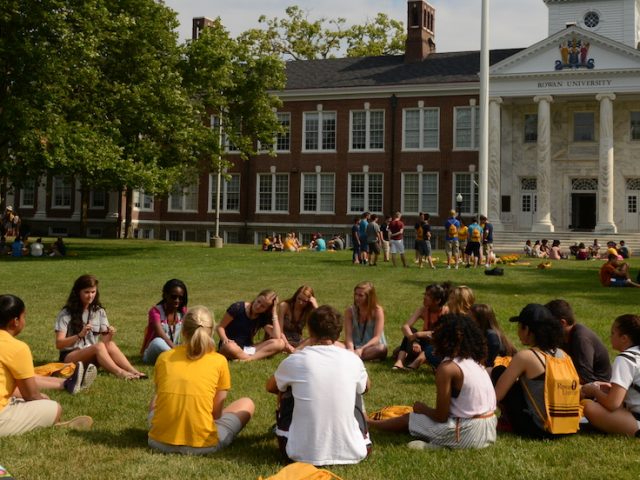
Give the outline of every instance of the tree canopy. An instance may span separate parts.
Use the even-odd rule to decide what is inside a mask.
[[[259,23],[263,24],[263,28],[250,29],[242,35],[259,45],[262,51],[275,53],[288,60],[306,60],[331,58],[343,55],[351,57],[403,54],[406,35],[403,23],[389,18],[386,14],[380,13],[373,19],[368,19],[362,24],[347,27],[345,18],[330,19],[323,17],[310,21],[308,13],[296,5],[285,8],[286,17],[281,18],[275,17],[270,19],[263,15],[259,19]]]

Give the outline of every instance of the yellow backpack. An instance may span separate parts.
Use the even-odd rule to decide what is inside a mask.
[[[472,229],[471,240],[474,242],[478,242],[478,244],[481,240],[481,231],[479,227],[476,227]]]
[[[543,423],[546,431],[553,434],[569,434],[576,433],[579,428],[579,422],[582,415],[582,407],[580,401],[580,386],[579,377],[571,359],[567,353],[559,349],[564,354],[561,359],[538,350],[530,349],[545,367],[544,403],[546,412],[541,412],[525,383],[521,383],[534,408],[536,413]],[[543,362],[539,354],[545,355],[545,362]]]
[[[458,231],[458,230],[455,224],[453,223],[451,223],[448,228],[448,236],[449,238],[453,238],[457,237]]]
[[[257,480],[341,480],[341,478],[327,470],[317,468],[310,464],[300,462],[296,462],[288,465],[272,476],[265,478],[261,476]]]
[[[409,406],[395,405],[384,407],[382,409],[372,412],[368,414],[369,419],[374,420],[383,420],[401,416],[413,412],[413,407]]]

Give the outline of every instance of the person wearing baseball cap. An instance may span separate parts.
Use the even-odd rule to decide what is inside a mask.
[[[549,309],[543,305],[533,303],[525,306],[517,316],[511,317],[509,321],[518,323],[518,335],[523,345],[530,347],[520,351],[514,355],[508,367],[498,366],[493,369],[491,375],[496,391],[496,396],[506,420],[501,421],[499,428],[510,429],[515,434],[526,437],[539,438],[555,438],[545,430],[543,420],[534,412],[539,411],[545,412],[544,392],[546,359],[544,354],[562,358],[567,355],[560,347],[564,338],[560,321],[556,319]],[[531,393],[531,397],[525,394],[525,386]]]

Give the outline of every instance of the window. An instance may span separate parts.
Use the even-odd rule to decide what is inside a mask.
[[[290,151],[290,113],[284,113],[278,112],[277,115],[278,121],[284,132],[280,132],[276,135],[275,146],[275,150],[279,152],[286,152]]]
[[[640,140],[640,112],[630,112],[630,136],[631,140]]]
[[[463,202],[461,208],[461,213],[468,214],[466,215],[477,213],[478,207],[478,173],[456,173],[454,176],[454,187],[452,204],[455,204],[455,198],[459,192],[463,198]]]
[[[154,211],[154,197],[145,193],[144,194],[144,190],[133,191],[133,203],[135,208],[141,211]]]
[[[456,107],[455,109],[454,144],[456,149],[478,149],[479,145],[479,107],[475,106],[470,106],[468,107]]]
[[[223,175],[221,182],[222,194],[220,199],[221,211],[232,212],[239,212],[240,208],[240,174],[231,174],[226,180]],[[210,193],[208,210],[211,212],[216,210],[217,200],[217,174],[210,174],[209,177]]]
[[[403,112],[404,116],[403,129],[403,149],[407,150],[412,149],[426,150],[431,149],[437,150],[439,147],[439,108],[419,108],[417,109],[405,109]]]
[[[348,209],[350,213],[360,213],[367,211],[378,213],[382,213],[383,207],[383,173],[353,173],[349,175],[349,204]]]
[[[588,11],[584,16],[584,24],[587,28],[592,29],[598,26],[600,22],[600,15],[595,11]]]
[[[169,196],[169,204],[168,211],[197,211],[198,203],[198,188],[197,183],[186,187],[181,187],[177,186]]]
[[[272,173],[268,174],[258,174],[257,212],[274,212],[287,213],[289,202],[289,178],[288,174],[281,174]]]
[[[69,208],[71,205],[72,185],[70,177],[54,176],[52,180],[52,208]]]
[[[28,181],[20,190],[20,206],[24,208],[31,208],[35,207],[36,181]]]
[[[406,213],[418,214],[420,212],[426,212],[432,214],[437,214],[438,210],[438,173],[419,173],[404,173],[402,177],[402,211]]]
[[[365,110],[363,111],[351,111],[351,150],[384,150],[384,110]]]
[[[595,140],[594,112],[574,112],[574,136],[573,140],[576,142],[591,141]]]
[[[307,112],[303,114],[304,120],[304,137],[303,142],[305,151],[318,151],[335,150],[336,146],[336,112],[329,112],[320,111],[318,112]]]
[[[102,209],[106,208],[107,204],[107,192],[103,190],[99,190],[95,191],[93,189],[90,193],[89,204],[89,208],[94,209]]]
[[[524,143],[537,143],[537,138],[538,134],[537,130],[538,116],[537,114],[525,114],[524,119]]]
[[[305,213],[334,213],[334,197],[335,175],[332,173],[302,173],[302,206],[301,211]]]

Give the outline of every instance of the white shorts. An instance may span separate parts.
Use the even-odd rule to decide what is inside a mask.
[[[0,412],[0,437],[25,433],[34,429],[53,426],[56,421],[58,415],[59,407],[58,403],[52,400],[40,400],[26,401],[20,398],[11,397],[10,402]]]
[[[230,445],[243,427],[242,423],[238,416],[232,413],[224,413],[220,418],[215,421],[218,437],[218,444],[210,447],[194,447],[182,445],[172,445],[157,441],[148,437],[148,443],[149,447],[156,449],[164,453],[177,453],[191,455],[204,455],[216,452]],[[150,412],[148,419],[149,424],[154,412]]]
[[[411,435],[425,440],[436,445],[457,449],[470,448],[484,448],[496,442],[496,435],[497,417],[493,415],[487,418],[459,418],[449,417],[445,423],[436,422],[426,415],[411,413],[409,420],[409,431]]]
[[[390,240],[390,250],[392,254],[404,254],[405,252],[403,240],[397,240],[394,239]]]

